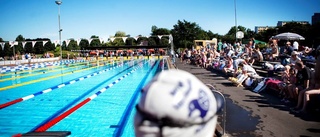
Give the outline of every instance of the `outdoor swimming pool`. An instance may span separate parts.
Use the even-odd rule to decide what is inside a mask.
[[[142,59],[135,60],[106,62],[85,61],[83,62],[72,62],[67,65],[62,63],[57,63],[60,65],[49,65],[46,67],[37,68],[32,71],[26,70],[15,73],[3,73],[0,80],[0,136],[11,136],[20,133],[26,133],[32,131],[71,131],[71,136],[134,136],[133,121],[133,116],[135,112],[134,106],[137,102],[139,97],[141,88],[160,70],[159,60],[153,59],[148,60]]]

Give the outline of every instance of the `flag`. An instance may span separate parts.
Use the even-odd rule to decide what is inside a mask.
[[[32,47],[34,47],[37,41],[32,41]]]
[[[68,38],[66,41],[65,39],[66,45],[67,48],[70,42],[70,40]]]
[[[133,38],[136,40],[137,41],[139,37],[140,36],[137,36]]]
[[[3,51],[4,49],[5,42],[0,42],[0,44],[2,48]]]
[[[110,38],[110,39],[112,43],[115,39],[116,38]]]
[[[59,40],[55,40],[54,42],[55,48],[57,45],[58,43],[59,45]]]
[[[103,38],[99,38],[101,45],[103,42]]]
[[[89,41],[89,46],[90,44],[93,39],[91,38],[87,41]]]
[[[80,45],[81,40],[82,39],[77,39],[77,45],[80,46],[79,43]]]
[[[14,45],[18,45],[18,42],[16,41],[10,41],[9,44],[11,45],[10,48],[14,46]]]
[[[43,41],[43,47],[47,42],[49,41]]]
[[[129,37],[122,37],[122,39],[124,42],[125,43],[127,38]]]
[[[22,43],[23,48],[24,48],[27,42],[25,41],[23,42]]]

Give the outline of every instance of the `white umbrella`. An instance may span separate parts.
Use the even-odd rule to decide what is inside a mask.
[[[277,35],[273,37],[274,39],[287,40],[305,40],[305,38],[298,34],[294,33],[286,32],[287,33],[282,33]]]

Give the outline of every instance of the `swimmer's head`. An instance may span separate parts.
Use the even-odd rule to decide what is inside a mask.
[[[203,83],[193,75],[185,71],[179,70],[167,70],[161,72],[148,83],[142,90],[142,94],[139,102],[136,107],[137,111],[134,122],[135,130],[135,135],[139,137],[159,136],[168,137],[174,136],[189,137],[211,137],[214,135],[215,127],[217,123],[217,113],[221,108],[223,103],[218,103],[211,90]]]

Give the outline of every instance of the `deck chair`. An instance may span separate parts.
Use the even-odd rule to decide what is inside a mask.
[[[242,74],[240,74],[235,78],[233,77],[229,78],[230,81],[238,87],[243,87],[242,83],[246,80],[248,76],[241,73]]]

